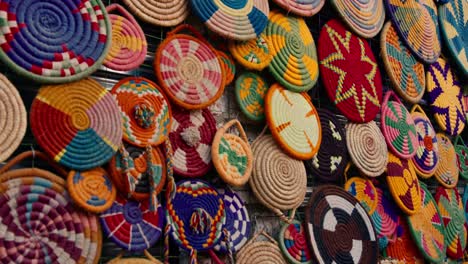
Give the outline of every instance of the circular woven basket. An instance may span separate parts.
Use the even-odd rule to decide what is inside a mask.
[[[388,241],[393,239],[396,235],[397,228],[400,221],[399,209],[398,208],[393,201],[389,196],[388,191],[386,192],[380,187],[376,186],[377,196],[378,201],[376,209],[371,216],[372,221],[374,225],[376,232],[380,240],[388,242]],[[394,240],[390,242],[395,242]]]
[[[425,90],[426,84],[424,65],[415,58],[410,51],[400,39],[394,27],[391,22],[387,22],[382,30],[381,39],[381,56],[384,63],[385,69],[391,81],[394,90],[406,101],[414,104],[419,102],[423,95]]]
[[[421,190],[422,205],[420,210],[413,215],[407,217],[408,226],[415,243],[426,260],[432,263],[442,263],[444,259],[447,246],[445,240],[446,234],[443,220],[436,202],[427,188],[424,184],[420,184]]]
[[[128,77],[121,80],[113,87],[111,92],[117,100],[122,117],[123,127],[123,139],[134,146],[145,147],[148,145],[159,145],[166,139],[170,131],[171,125],[171,117],[172,117],[170,105],[165,96],[157,85],[148,79],[140,77]]]
[[[306,208],[305,214],[306,220],[306,228],[310,244],[312,245],[312,251],[319,263],[377,263],[378,255],[378,250],[377,237],[371,220],[369,216],[356,198],[341,188],[333,185],[324,185],[314,190]]]
[[[452,60],[455,62],[460,72],[466,77],[468,77],[468,41],[466,29],[468,25],[468,21],[464,18],[468,15],[468,2],[461,0],[452,0],[445,4],[438,7],[441,33]]]
[[[445,226],[445,238],[447,249],[446,254],[453,259],[459,259],[463,257],[463,253],[467,243],[467,228],[466,224],[465,211],[462,200],[456,188],[452,189],[446,189],[443,187],[439,186],[436,191],[435,199],[437,202],[443,222],[441,221]]]
[[[418,105],[414,105],[411,110],[411,116],[413,119],[416,127],[416,131],[418,136],[418,142],[416,154],[412,159],[413,164],[416,171],[418,175],[422,178],[427,179],[433,175],[437,167],[439,160],[439,156],[438,143],[435,130],[432,125],[430,120],[426,115],[423,109]]]
[[[137,68],[145,61],[147,50],[147,43],[145,35],[142,29],[132,15],[119,4],[112,4],[106,7],[112,26],[112,44],[108,53],[104,61],[104,65],[108,68],[119,71],[129,71]],[[120,13],[118,14],[109,14],[112,12]]]
[[[10,157],[20,144],[26,132],[27,124],[27,118],[26,109],[19,93],[13,85],[5,76],[0,73],[0,162],[2,162]]]
[[[224,52],[218,50],[217,53],[222,65],[226,80],[225,85],[226,86],[228,86],[234,79],[236,72],[236,67],[235,63],[231,57],[231,56]]]
[[[144,21],[158,26],[172,27],[181,23],[185,20],[189,13],[188,0],[122,0],[134,14]]]
[[[107,264],[163,264],[159,260],[153,257],[149,252],[145,250],[144,253],[145,258],[122,258],[122,253],[120,254],[116,257],[110,260]]]
[[[278,84],[273,84],[268,91],[265,100],[265,108],[267,123],[275,140],[286,153],[292,157],[302,160],[311,159],[317,152],[321,143],[322,138],[322,134],[319,117],[317,112],[309,97],[306,93],[296,93],[285,89]]]
[[[356,198],[366,210],[369,215],[372,215],[375,211],[377,207],[378,202],[378,198],[377,191],[374,185],[371,180],[358,177],[351,177],[345,182],[344,189]]]
[[[238,42],[236,41],[230,41],[228,45],[229,50],[231,54],[237,62],[245,68],[249,70],[253,70],[260,71],[267,67],[273,58],[271,51],[271,44],[263,32],[256,38],[251,40]]]
[[[346,136],[344,128],[337,119],[334,113],[325,109],[318,109],[318,113],[321,126],[322,138],[319,150],[315,156],[310,160],[305,160],[305,166],[314,176],[318,176],[321,180],[329,182],[338,182],[342,177],[344,169],[348,161],[348,157],[346,145]],[[330,146],[335,146],[332,148],[328,147]]]
[[[97,168],[82,172],[76,171],[71,171],[67,178],[67,188],[73,201],[79,206],[87,211],[94,213],[100,213],[110,208],[115,200],[117,192],[116,189],[108,177],[107,172],[98,166]]]
[[[327,22],[322,29],[319,36],[319,44],[318,53],[320,64],[320,73],[328,96],[344,116],[353,122],[366,123],[374,119],[380,110],[382,98],[382,82],[380,72],[378,68],[376,60],[367,41],[352,34],[338,19],[332,19]]]
[[[223,93],[226,82],[226,75],[224,71],[223,64],[216,51],[204,38],[196,29],[189,25],[185,24],[176,28],[167,34],[166,38],[159,46],[156,52],[154,63],[154,70],[160,84],[168,96],[173,102],[181,107],[188,109],[199,109],[206,108],[220,98]],[[182,34],[179,32],[184,31],[188,31],[193,35]]]
[[[237,79],[235,84],[236,88],[235,92],[237,101],[241,110],[250,120],[257,121],[263,121],[265,118],[264,103],[264,99],[268,89],[269,88],[264,78],[257,74],[252,72],[243,72]]]
[[[391,151],[400,158],[411,159],[416,154],[418,143],[418,137],[414,121],[407,109],[393,91],[388,91],[385,96],[381,112],[381,126],[382,132]],[[389,100],[392,95],[394,101]]]
[[[278,11],[271,11],[268,24],[265,30],[266,37],[269,41],[269,46],[272,56],[272,60],[268,66],[271,73],[279,83],[289,90],[296,92],[301,92],[309,90],[315,85],[318,79],[319,72],[315,42],[309,29],[303,19],[295,16],[287,16]]]
[[[312,254],[307,243],[307,240],[305,228],[305,224],[295,220],[290,224],[284,224],[279,233],[279,244],[280,248],[284,255],[287,259],[289,263],[296,264],[312,264]]]
[[[368,0],[364,1],[358,0],[332,0],[331,2],[343,20],[354,33],[364,38],[374,38],[381,30],[385,20],[385,10],[382,0]]]
[[[388,158],[387,171],[387,175],[386,177],[388,186],[394,200],[401,210],[408,215],[413,215],[419,211],[421,207],[421,195],[420,186],[413,164],[409,161],[405,159],[401,159],[389,152]]]
[[[122,196],[118,195],[111,208],[101,214],[100,218],[103,228],[104,234],[119,246],[128,251],[143,251],[153,246],[159,239],[162,233],[164,214],[161,204],[158,204],[156,211],[151,211],[148,200],[140,202],[125,200]]]
[[[455,139],[454,143],[454,147],[456,154],[457,158],[457,162],[459,170],[459,174],[463,179],[468,180],[468,147],[461,136],[457,136]]]
[[[237,254],[236,264],[266,263],[273,264],[285,264],[287,263],[282,254],[277,242],[263,230],[252,237],[252,238]],[[255,241],[261,234],[269,240],[267,241]]]
[[[385,144],[385,140],[378,126],[373,120],[368,123],[361,124],[353,123],[346,123],[346,143],[348,151],[352,161],[361,172],[363,174],[370,177],[376,177],[381,175],[385,171],[388,160],[388,154],[387,145]]]
[[[291,13],[295,15],[307,17],[310,17],[316,14],[321,10],[325,3],[325,0],[274,0],[274,2],[284,9],[289,13]]]
[[[66,1],[58,0],[44,1],[14,0],[4,0],[2,7],[2,28],[0,35],[0,60],[7,66],[19,74],[32,80],[44,83],[62,83],[80,80],[97,70],[106,56],[111,43],[111,25],[103,3],[99,0],[93,1],[86,0]]]
[[[118,106],[111,94],[95,80],[87,78],[80,81],[67,84],[44,86],[40,89],[32,104],[30,112],[30,119],[31,129],[36,141],[45,152],[57,162],[72,169],[82,171],[100,166],[107,162],[116,152],[122,141],[122,118],[119,113]]]
[[[431,106],[431,110],[437,123],[441,129],[451,136],[455,136],[461,134],[466,124],[466,118],[465,107],[462,98],[463,96],[461,87],[453,70],[450,66],[449,63],[440,57],[437,61],[429,66],[426,76],[426,80],[428,97],[428,102]]]
[[[386,6],[386,10],[396,30],[404,43],[418,59],[426,63],[432,63],[437,60],[441,53],[441,45],[439,39],[439,26],[437,16],[437,9],[433,0],[384,0]]]
[[[228,122],[216,132],[211,149],[212,161],[221,179],[230,185],[240,187],[247,183],[250,177],[252,171],[253,161],[252,151],[249,144],[248,139],[240,122],[236,119],[235,119]],[[234,134],[228,133],[229,129],[234,126],[235,126],[239,132],[240,136]]]
[[[446,188],[453,188],[457,185],[459,178],[459,170],[457,164],[457,158],[455,150],[453,145],[450,140],[445,134],[441,133],[437,133],[436,137],[438,142],[439,150],[439,163],[434,173],[435,177],[440,184]]]
[[[385,251],[387,256],[397,260],[404,263],[413,264],[424,264],[424,260],[420,252],[416,246],[415,243],[410,234],[410,231],[406,219],[401,219],[398,229],[398,236],[394,243],[389,243]]]

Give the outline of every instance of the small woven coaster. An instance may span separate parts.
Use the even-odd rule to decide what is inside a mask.
[[[242,112],[246,115],[245,116],[254,121],[263,121],[265,118],[264,101],[267,91],[269,87],[264,78],[257,74],[253,72],[245,72],[240,75],[237,79],[235,84],[236,88],[235,92],[236,94],[236,99]]]
[[[279,233],[279,244],[280,248],[284,255],[290,263],[295,264],[312,264],[312,254],[307,243],[307,240],[305,228],[305,224],[296,220],[295,220],[290,224],[284,224]]]

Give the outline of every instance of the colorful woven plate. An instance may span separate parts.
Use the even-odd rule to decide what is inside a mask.
[[[315,85],[318,79],[319,73],[315,43],[311,33],[304,20],[301,18],[293,16],[287,16],[278,11],[271,11],[268,25],[264,32],[269,41],[271,54],[274,57],[269,65],[269,70],[278,82],[288,89],[295,92],[301,92],[309,90]]]
[[[122,117],[123,127],[123,139],[129,143],[136,146],[143,147],[150,145],[157,145],[162,143],[168,136],[171,126],[171,109],[165,96],[156,84],[149,80],[141,77],[128,77],[121,80],[112,88],[112,92],[118,103]]]
[[[358,35],[365,38],[372,38],[378,34],[381,30],[385,20],[385,12],[383,2],[383,0],[332,0],[331,2],[345,23]]]
[[[461,73],[466,77],[468,77],[468,21],[465,16],[468,16],[468,2],[464,0],[452,0],[445,4],[440,6],[438,10],[439,12],[439,18],[441,30],[441,35],[443,36],[444,40],[452,59],[457,65]]]
[[[412,163],[405,159],[401,159],[390,153],[388,155],[387,176],[386,178],[389,189],[397,205],[408,215],[412,215],[418,212],[421,207],[421,196],[420,185]]]
[[[215,50],[203,37],[197,30],[188,24],[184,24],[176,28],[172,31],[168,33],[164,41],[159,45],[154,62],[154,69],[159,82],[170,99],[179,106],[189,109],[200,109],[205,108],[213,103],[220,98],[223,93],[226,81],[222,63]],[[185,30],[190,32],[194,35],[181,34],[180,32]]]
[[[416,154],[418,143],[418,137],[414,121],[407,109],[393,91],[388,91],[385,96],[381,112],[381,126],[382,132],[391,151],[400,158],[411,159]],[[393,97],[394,101],[390,101],[390,97]]]
[[[2,0],[0,23],[2,27],[0,34],[0,60],[17,73],[35,81],[47,83],[60,83],[80,80],[98,69],[107,54],[111,41],[110,33],[111,25],[103,4],[100,0],[84,0],[66,1],[58,0],[44,1],[14,0]]]
[[[438,142],[439,150],[439,163],[435,171],[434,175],[437,180],[440,184],[446,188],[453,188],[457,185],[459,178],[459,170],[457,164],[457,158],[455,150],[453,145],[450,140],[445,134],[441,133],[437,133],[436,137]]]
[[[299,16],[310,17],[316,14],[321,10],[325,3],[325,0],[274,0],[275,4],[276,3],[288,12]]]
[[[445,228],[445,239],[447,247],[447,255],[454,259],[459,259],[463,257],[463,253],[465,249],[467,240],[467,229],[464,209],[462,200],[456,188],[452,189],[446,189],[443,187],[439,186],[436,191],[435,199],[436,199]]]
[[[385,251],[387,256],[393,259],[395,259],[404,263],[411,264],[423,264],[424,260],[420,252],[416,246],[415,243],[410,234],[410,231],[406,219],[402,219],[398,228],[398,236],[395,242],[389,244]]]
[[[125,200],[122,196],[118,195],[116,200],[113,204],[111,208],[100,215],[101,222],[103,227],[104,234],[119,246],[128,251],[141,251],[149,248],[155,244],[159,239],[162,233],[164,212],[160,204],[158,204],[157,210],[153,212],[149,210],[149,204],[148,200],[140,202]]]
[[[285,152],[292,157],[303,160],[310,159],[317,153],[322,139],[322,134],[319,117],[317,112],[309,97],[306,93],[296,93],[285,89],[278,84],[273,84],[268,91],[265,100],[265,108],[267,123],[273,136],[276,141]]]
[[[145,61],[147,50],[147,43],[145,35],[142,29],[132,15],[119,4],[112,4],[106,7],[107,12],[109,13],[109,18],[112,24],[112,43],[108,54],[104,61],[105,66],[111,69],[119,71],[129,71],[137,68]],[[120,14],[110,14],[113,11]]]
[[[244,67],[249,70],[253,70],[260,71],[267,67],[271,61],[273,57],[270,49],[271,45],[267,37],[262,33],[256,38],[251,40],[239,42],[233,41],[229,42],[228,48],[230,52],[236,61]]]
[[[236,88],[235,92],[236,94],[236,98],[241,110],[245,115],[245,116],[254,121],[262,121],[265,119],[264,106],[264,99],[268,89],[268,86],[265,80],[259,75],[255,73],[251,72],[245,72],[238,77],[235,84]]]
[[[132,12],[142,20],[149,23],[159,26],[171,27],[177,25],[181,23],[185,20],[189,13],[188,0],[170,0],[172,1],[164,0],[122,0],[129,8]]]
[[[20,144],[26,132],[27,124],[27,118],[26,109],[19,93],[12,83],[3,75],[0,72],[0,162],[2,162],[10,157]]]
[[[434,263],[442,263],[445,257],[446,246],[445,239],[446,234],[443,220],[436,202],[427,188],[425,184],[421,184],[420,187],[422,202],[421,209],[413,215],[407,217],[409,229],[416,244],[427,261]]]
[[[358,177],[352,177],[346,181],[345,186],[344,184],[344,189],[356,198],[362,205],[369,215],[372,215],[375,211],[377,207],[378,202],[378,198],[377,191],[374,185],[371,180]]]
[[[98,167],[84,172],[75,171],[71,171],[67,178],[67,188],[73,201],[79,206],[90,212],[96,213],[100,213],[110,208],[115,200],[117,192],[104,169]]]
[[[454,144],[454,148],[456,153],[457,159],[457,163],[459,171],[459,174],[463,179],[468,180],[468,147],[465,143],[461,136],[457,136],[455,139]]]
[[[416,131],[418,136],[418,142],[416,154],[412,159],[413,164],[417,174],[423,178],[427,178],[431,177],[434,173],[437,167],[439,161],[439,157],[438,142],[436,137],[436,133],[429,119],[426,115],[423,109],[418,105],[413,105],[411,112],[411,116],[413,119],[416,127]]]
[[[31,106],[30,119],[32,133],[43,150],[57,162],[72,169],[83,171],[100,166],[108,161],[116,152],[122,141],[122,125],[118,107],[111,94],[97,82],[92,79],[83,79],[83,80],[67,84],[46,86],[42,87],[39,91]]]
[[[426,85],[426,80],[425,76],[424,65],[416,59],[400,39],[394,27],[391,22],[387,22],[382,30],[381,39],[381,45],[382,59],[384,63],[385,69],[392,83],[393,89],[397,91],[400,96],[405,100],[411,103],[418,103],[422,97],[424,93]]]
[[[226,80],[225,84],[226,86],[230,84],[234,79],[236,72],[236,67],[235,63],[231,57],[231,56],[224,52],[218,50],[217,53],[223,67],[224,72],[226,76]]]
[[[253,236],[241,250],[236,256],[236,264],[249,264],[258,262],[263,263],[286,264],[288,263],[284,258],[282,253],[276,241],[264,231],[261,231]],[[255,241],[260,234],[267,238],[267,241]]]
[[[315,189],[308,203],[305,213],[306,221],[306,228],[310,244],[312,245],[312,251],[319,263],[377,263],[378,253],[377,237],[373,225],[369,216],[356,198],[338,186],[324,185]]]
[[[447,62],[443,58],[439,58],[437,61],[429,66],[426,78],[428,98],[428,102],[431,106],[432,113],[434,114],[434,118],[439,125],[440,128],[448,134],[454,136],[461,134],[465,126],[466,120],[465,106],[462,101],[462,89],[453,70]]]
[[[386,244],[396,235],[397,228],[400,221],[399,210],[393,201],[389,196],[388,191],[386,192],[380,187],[376,186],[377,196],[378,200],[376,209],[371,216],[372,221],[374,225],[376,232],[379,238],[379,244],[383,242]]]
[[[339,181],[342,177],[343,172],[348,160],[345,135],[345,130],[338,120],[336,119],[335,114],[325,109],[319,109],[318,112],[321,126],[322,136],[321,146],[315,156],[310,160],[305,161],[306,168],[315,176],[317,176],[322,180],[330,182],[334,182]],[[328,147],[330,146],[335,146],[332,148]]]
[[[304,224],[296,220],[295,220],[290,224],[284,224],[279,234],[279,244],[280,248],[284,255],[287,259],[289,263],[296,264],[312,264],[312,253],[308,247],[306,233]]]
[[[337,107],[344,116],[353,122],[365,123],[373,120],[379,111],[382,98],[382,84],[380,72],[373,54],[369,45],[365,40],[354,35],[344,27],[342,23],[334,18],[326,23],[320,32],[318,54],[320,62],[320,71],[325,88],[330,99]]]
[[[441,53],[441,45],[439,39],[439,29],[436,6],[432,0],[384,0],[386,6],[386,10],[401,39],[417,58],[426,63],[432,63],[437,60]]]

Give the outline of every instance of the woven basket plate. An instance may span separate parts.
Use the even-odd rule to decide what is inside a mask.
[[[272,11],[269,18],[269,22],[265,32],[266,36],[269,41],[271,53],[273,57],[272,61],[269,65],[269,70],[278,82],[288,89],[297,92],[307,91],[313,87],[317,81],[319,73],[315,43],[311,33],[304,20],[301,18],[293,16],[287,16],[278,11]]]
[[[457,162],[459,170],[459,174],[463,179],[468,180],[468,147],[460,136],[456,136],[458,137],[455,140],[454,147],[457,157]]]
[[[306,233],[304,224],[296,220],[295,220],[290,224],[284,224],[279,234],[279,245],[282,252],[284,256],[288,259],[289,263],[296,264],[312,264],[312,253],[309,248],[307,241]]]
[[[322,134],[319,116],[308,95],[304,93],[295,93],[285,89],[278,84],[274,84],[270,88],[265,99],[265,107],[267,122],[271,132],[276,141],[287,154],[297,159],[305,160],[310,159],[317,153],[322,139]]]
[[[437,133],[436,135],[439,147],[439,163],[435,171],[434,175],[437,180],[440,184],[446,188],[453,188],[457,185],[459,178],[459,170],[457,164],[457,159],[455,150],[453,145],[450,140],[445,134],[441,133]]]
[[[262,33],[256,38],[251,40],[238,42],[236,41],[230,41],[228,47],[230,52],[236,61],[241,65],[247,69],[260,71],[267,67],[271,61],[273,57],[270,50],[271,45],[266,37],[264,33]]]
[[[345,186],[344,184],[344,189],[356,198],[366,210],[369,215],[372,215],[375,211],[377,207],[378,202],[378,198],[377,191],[374,185],[371,180],[358,177],[352,177],[346,181]]]
[[[320,62],[320,71],[325,88],[330,99],[337,107],[343,115],[352,121],[361,123],[373,120],[379,111],[382,98],[382,84],[380,72],[373,54],[369,45],[365,40],[354,35],[344,27],[342,23],[334,18],[326,23],[320,32],[318,54]]]
[[[129,8],[132,12],[142,20],[149,23],[159,26],[171,27],[177,25],[181,23],[185,20],[189,13],[188,0],[122,0]]]
[[[389,195],[388,192],[384,192],[384,190],[376,186],[377,195],[378,201],[377,206],[375,212],[371,216],[376,232],[379,238],[379,240],[384,237],[387,242],[396,235],[397,228],[400,221],[399,210]]]
[[[356,198],[338,186],[324,185],[314,190],[308,203],[305,214],[307,234],[314,254],[319,263],[377,263],[378,253],[377,237],[371,220],[369,216]]]
[[[291,13],[300,16],[310,17],[316,14],[321,10],[325,3],[325,0],[274,0],[274,3],[275,2],[289,13]]]
[[[398,228],[398,238],[393,243],[389,243],[388,247],[386,249],[386,255],[401,262],[411,264],[423,264],[424,260],[419,250],[416,246],[415,243],[410,234],[410,231],[406,219],[402,219]]]
[[[262,121],[265,119],[264,106],[264,99],[268,89],[269,88],[264,78],[257,74],[252,72],[245,72],[238,77],[236,81],[236,98],[242,112],[250,119],[254,121]]]
[[[416,57],[426,63],[431,63],[437,60],[441,53],[441,45],[439,39],[439,28],[437,16],[437,11],[435,3],[431,0],[384,0],[386,5],[386,9],[394,26],[402,40],[413,53]]]
[[[76,170],[86,170],[100,166],[108,161],[116,152],[122,141],[122,123],[117,104],[111,94],[97,82],[92,79],[84,79],[77,82],[66,84],[42,87],[31,105],[30,120],[32,132],[37,142],[46,153],[56,161],[61,164]]]
[[[266,263],[273,264],[284,264],[288,263],[284,258],[282,253],[276,241],[268,235],[264,235],[270,240],[268,241],[255,241],[256,237],[260,234],[264,234],[263,231],[262,233],[256,234],[241,250],[236,256],[236,264]]]
[[[111,25],[104,7],[100,0],[87,0],[65,1],[60,0],[42,1],[16,0],[2,0],[0,23],[2,27],[0,34],[0,60],[19,74],[36,81],[50,83],[60,83],[80,80],[98,69],[107,54],[111,41],[110,33]]]

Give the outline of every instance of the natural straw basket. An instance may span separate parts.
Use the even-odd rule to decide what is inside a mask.
[[[288,12],[299,16],[310,17],[316,14],[321,10],[325,3],[325,0],[274,0],[274,2],[280,6]]]
[[[123,257],[123,253],[121,253],[116,257],[106,263],[109,264],[163,264],[159,260],[155,258],[146,250],[144,250],[144,255],[147,259],[141,258],[121,258]]]
[[[454,148],[457,156],[457,162],[459,170],[459,174],[463,179],[468,180],[468,147],[461,136],[460,135],[455,138],[454,144]]]
[[[40,89],[31,106],[30,116],[31,130],[37,142],[47,154],[60,164],[76,170],[86,170],[100,166],[110,160],[120,146],[122,139],[122,118],[119,112],[118,106],[111,94],[95,80],[87,78],[80,81],[67,84],[45,86]]]
[[[32,80],[44,83],[62,83],[80,80],[97,70],[106,56],[111,43],[111,25],[105,8],[101,0],[84,0],[66,1],[54,0],[50,1],[4,0],[2,4],[2,30],[0,34],[0,60],[16,72]]]
[[[346,123],[346,141],[348,152],[353,162],[363,175],[374,177],[380,176],[385,170],[388,162],[388,154],[387,145],[385,144],[385,140],[380,130],[374,121],[370,121],[369,123],[360,124],[354,123]]]
[[[287,259],[289,263],[296,264],[312,264],[312,253],[308,246],[306,234],[305,227],[304,223],[295,220],[290,224],[284,224],[279,233],[279,245],[281,250],[283,254]]]
[[[264,103],[264,99],[266,95],[268,89],[268,85],[265,79],[259,75],[255,73],[251,72],[243,72],[237,79],[235,85],[236,89],[235,92],[237,101],[241,110],[245,115],[248,119],[255,121],[263,121],[265,118]]]
[[[395,242],[389,244],[385,251],[387,256],[392,258],[404,263],[413,264],[424,264],[424,260],[420,252],[416,246],[415,243],[410,234],[409,228],[406,219],[401,219],[398,229],[398,236]]]
[[[142,20],[146,22],[157,26],[161,26],[170,27],[175,26],[181,23],[185,20],[189,13],[188,0],[122,0],[134,14]]]
[[[378,196],[377,191],[374,185],[370,179],[363,178],[358,176],[349,178],[345,183],[344,189],[356,198],[361,204],[365,209],[367,213],[371,216],[375,211],[377,207],[378,201]],[[350,166],[349,162],[344,173],[346,178],[348,178],[348,171]]]
[[[109,18],[112,24],[112,44],[108,53],[104,61],[105,66],[111,69],[119,71],[129,71],[138,68],[145,60],[147,52],[147,43],[145,35],[142,29],[132,15],[119,4],[112,4],[106,7],[107,12],[109,13]],[[110,14],[113,11],[120,14]]]
[[[10,157],[20,144],[25,134],[27,126],[27,118],[26,109],[19,93],[13,85],[5,76],[0,73],[0,162],[2,162]]]
[[[393,89],[397,91],[400,96],[405,100],[411,103],[418,103],[422,97],[424,93],[426,85],[425,84],[426,80],[425,75],[424,65],[415,58],[410,51],[400,39],[394,27],[391,22],[387,22],[384,27],[381,34],[381,56],[384,63],[385,69],[391,81]]]
[[[251,40],[238,42],[239,41],[230,41],[228,45],[229,50],[232,55],[237,62],[245,68],[249,70],[253,70],[260,71],[267,67],[273,58],[271,51],[271,45],[264,32],[256,38]]]
[[[280,264],[285,264],[287,263],[282,254],[277,242],[269,235],[263,230],[253,236],[251,240],[237,253],[237,259],[236,264],[249,264],[259,262],[259,263]],[[269,240],[267,241],[255,241],[261,235],[265,237]]]
[[[398,225],[400,221],[400,212],[398,208],[395,204],[393,200],[389,196],[388,191],[376,186],[378,201],[376,209],[371,216],[371,218],[380,241],[379,244],[382,242],[386,244],[390,241],[394,243],[393,239],[396,235]]]
[[[289,90],[296,92],[303,92],[311,89],[316,83],[318,79],[319,73],[316,48],[314,40],[310,31],[303,18],[292,16],[288,16],[278,11],[272,11],[269,18],[269,22],[265,32],[266,37],[270,44],[269,48],[273,57],[271,62],[268,66],[271,73],[279,83]]]
[[[453,188],[457,185],[459,178],[459,170],[457,164],[457,158],[455,150],[453,145],[450,140],[445,134],[441,133],[437,133],[436,135],[439,147],[439,163],[435,171],[434,175],[437,180],[440,184],[446,188]]]
[[[367,41],[353,34],[337,19],[332,19],[327,22],[322,29],[319,36],[319,41],[318,53],[320,64],[320,73],[328,96],[344,116],[353,122],[365,123],[374,119],[380,110],[382,98],[382,82],[380,72],[378,68],[377,62]]]

